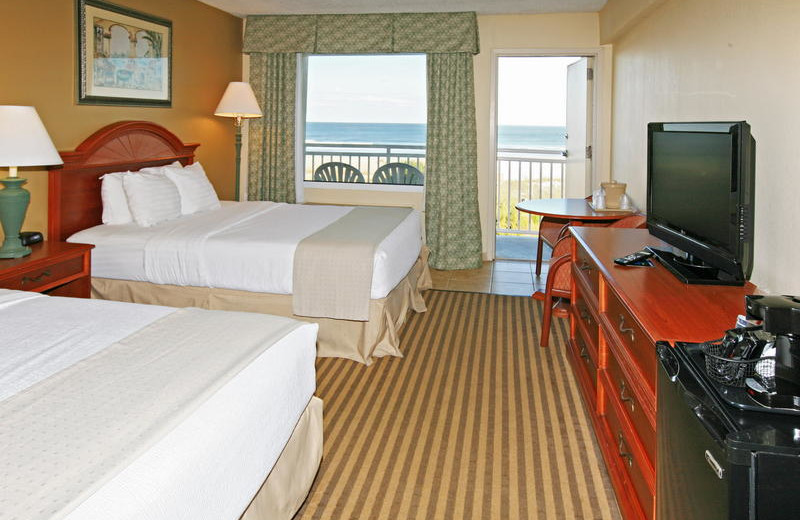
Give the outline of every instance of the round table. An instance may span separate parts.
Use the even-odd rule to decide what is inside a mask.
[[[525,200],[515,205],[516,209],[522,212],[558,219],[568,220],[571,224],[578,225],[587,221],[603,221],[612,222],[634,214],[629,210],[609,210],[595,211],[586,199],[580,198],[564,198],[562,199],[545,199]]]
[[[607,225],[633,214],[631,210],[609,210],[595,211],[590,205],[588,199],[578,198],[563,198],[559,199],[543,199],[525,200],[515,205],[516,209],[522,212],[542,216],[543,220],[540,226],[540,235],[538,239],[535,272],[537,276],[541,274],[542,254],[542,242],[547,241],[542,238],[542,225],[547,223],[551,233],[557,235],[562,225],[567,224],[574,226],[589,225]],[[552,236],[547,242],[551,247],[555,245],[556,236]]]

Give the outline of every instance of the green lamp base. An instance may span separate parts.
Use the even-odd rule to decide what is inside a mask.
[[[30,193],[21,186],[27,182],[25,178],[9,177],[0,180],[5,187],[0,193],[0,221],[4,234],[4,240],[0,250],[0,259],[17,258],[29,255],[32,249],[22,245],[19,234],[30,199]]]

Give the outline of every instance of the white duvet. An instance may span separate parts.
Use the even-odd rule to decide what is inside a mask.
[[[279,456],[297,421],[315,389],[315,356],[316,324],[305,324],[282,338],[224,386],[169,433],[67,516],[67,520],[97,520],[236,519],[248,504]],[[5,399],[70,366],[172,312],[172,308],[105,301],[52,297],[0,289],[0,400]]]
[[[266,202],[227,202],[220,209],[188,216],[146,228],[133,224],[96,226],[72,235],[67,241],[95,244],[92,254],[92,275],[96,277],[150,282],[160,284],[212,287],[280,294],[292,294],[293,260],[295,249],[301,240],[334,222],[353,209],[345,206],[300,205]],[[420,214],[414,210],[379,246],[375,254],[371,292],[371,299],[382,299],[407,275],[419,255],[422,245]]]

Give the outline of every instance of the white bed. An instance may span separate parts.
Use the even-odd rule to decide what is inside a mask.
[[[317,328],[316,324],[301,324],[284,335],[193,409],[176,425],[117,473],[109,476],[80,504],[58,517],[71,520],[110,519],[232,519],[241,517],[275,466],[290,439],[297,435],[296,427],[312,406],[315,387],[315,343]],[[101,353],[111,345],[171,315],[177,309],[126,303],[53,297],[0,289],[0,413],[3,404],[35,390],[50,378]],[[257,316],[264,326],[293,326],[288,318]],[[310,446],[311,458],[319,462],[321,441],[319,446]],[[0,453],[0,468],[9,468],[1,462],[11,452],[4,448]],[[10,482],[14,473],[2,475],[0,481]],[[0,483],[0,505],[3,500],[3,487]],[[0,506],[0,519],[5,517]],[[299,505],[296,497],[293,508]]]
[[[66,239],[71,242],[95,244],[92,254],[92,277],[117,279],[183,286],[199,286],[278,294],[292,294],[293,258],[299,242],[350,212],[354,208],[345,206],[298,205],[258,201],[254,202],[223,202],[220,209],[185,216],[149,227],[140,227],[134,223],[118,225],[99,225],[79,232]],[[410,272],[422,249],[420,213],[413,210],[380,244],[375,252],[370,299],[383,299]]]

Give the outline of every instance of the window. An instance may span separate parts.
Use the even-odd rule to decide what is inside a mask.
[[[336,182],[390,185],[423,185],[425,168],[426,124],[426,55],[308,55],[306,68],[305,128],[303,181]]]

